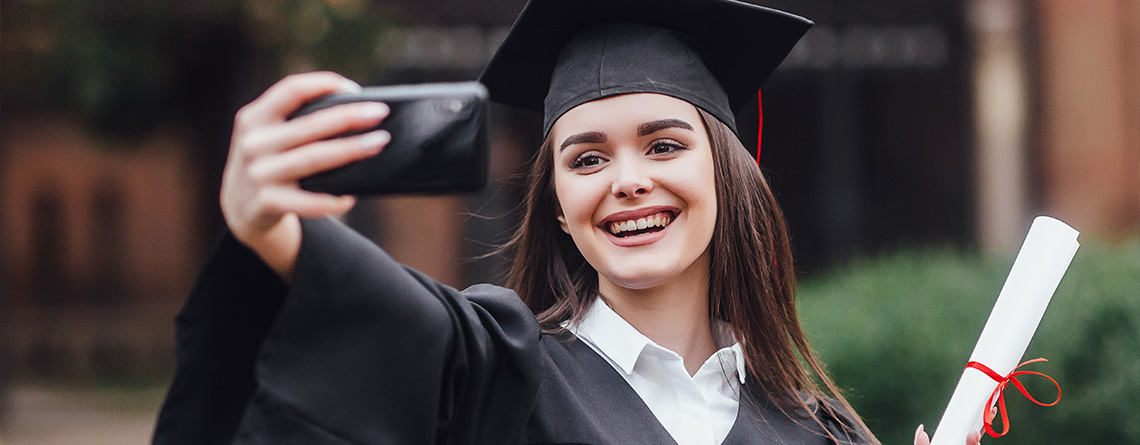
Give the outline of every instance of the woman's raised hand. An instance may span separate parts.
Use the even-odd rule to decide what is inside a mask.
[[[291,278],[301,242],[300,219],[345,214],[355,203],[354,197],[340,197],[301,190],[297,182],[302,178],[380,153],[390,139],[390,134],[380,130],[346,138],[328,139],[339,134],[375,126],[388,115],[389,109],[381,103],[365,102],[336,106],[290,120],[288,116],[306,102],[331,93],[360,91],[359,85],[335,73],[317,72],[289,76],[275,84],[236,114],[228,159],[223,176],[220,199],[226,223],[235,238],[252,249],[273,269],[287,281]]]
[[[916,431],[915,436],[914,445],[930,445],[930,438],[924,430],[924,426],[920,424]],[[977,431],[971,431],[967,436],[966,441],[966,445],[980,445],[981,436],[981,432]]]

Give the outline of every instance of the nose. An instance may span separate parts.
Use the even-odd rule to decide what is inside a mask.
[[[642,166],[638,159],[631,159],[628,158],[615,160],[615,168],[610,171],[615,171],[615,176],[611,185],[612,193],[616,198],[627,198],[636,197],[649,194],[654,189],[654,181],[647,175],[644,166]]]

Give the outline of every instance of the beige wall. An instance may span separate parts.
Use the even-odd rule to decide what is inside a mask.
[[[466,196],[443,196],[433,197],[411,196],[377,198],[374,202],[362,204],[376,206],[378,242],[391,256],[406,265],[422,272],[447,285],[462,287],[465,279],[461,265],[464,259],[460,247],[464,236],[463,223],[466,218],[463,214]]]
[[[1037,3],[1040,17],[1041,152],[1045,211],[1066,221],[1084,233],[1117,238],[1136,234],[1140,224],[1140,0],[1042,0]]]

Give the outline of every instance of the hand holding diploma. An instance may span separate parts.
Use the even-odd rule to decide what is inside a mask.
[[[920,424],[915,434],[914,445],[930,445],[930,439],[924,429],[923,425]],[[980,431],[972,431],[968,433],[965,441],[966,445],[980,445],[981,436],[982,436]]]
[[[959,445],[980,436],[973,436],[984,424],[994,435],[989,425],[996,413],[990,411],[1001,396],[1000,390],[1008,382],[1021,389],[1016,375],[1040,373],[1015,371],[1061,278],[1067,269],[1079,245],[1076,239],[1078,232],[1060,221],[1047,217],[1038,217],[1034,221],[966,367],[938,426],[931,445]],[[925,445],[924,435],[920,428],[916,435],[916,444]],[[999,405],[1004,420],[1004,400]],[[1023,390],[1026,396],[1037,402]]]

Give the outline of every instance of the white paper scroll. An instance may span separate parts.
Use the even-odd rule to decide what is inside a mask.
[[[1001,375],[1007,375],[1018,365],[1036,329],[1053,294],[1079,246],[1077,240],[1078,232],[1061,221],[1041,215],[1035,219],[969,360],[979,362]],[[931,445],[963,445],[968,432],[981,429],[987,400],[997,386],[997,382],[977,369],[966,368],[937,427]]]

